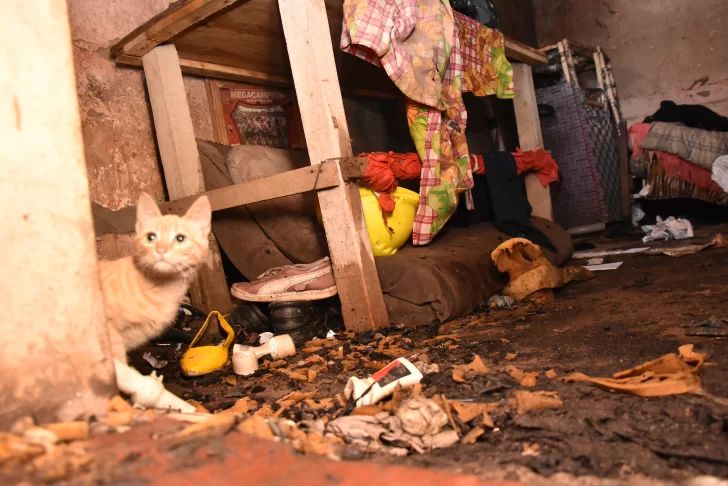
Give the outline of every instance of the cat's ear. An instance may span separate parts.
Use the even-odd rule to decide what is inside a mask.
[[[162,214],[157,204],[151,196],[145,192],[141,192],[137,205],[137,211],[136,230],[138,234],[146,227],[150,225],[155,219],[160,217]]]
[[[194,224],[199,227],[201,232],[204,236],[208,236],[211,229],[211,216],[212,212],[210,203],[207,196],[201,196],[195,201],[185,214],[184,219]]]

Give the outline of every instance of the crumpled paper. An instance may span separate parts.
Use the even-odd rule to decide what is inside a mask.
[[[335,435],[367,451],[382,451],[401,456],[403,449],[422,453],[435,449],[451,446],[459,440],[458,432],[451,430],[441,431],[448,422],[447,414],[432,400],[417,395],[403,402],[396,415],[392,416],[385,411],[374,416],[354,415],[337,418],[326,425],[326,433]]]
[[[509,274],[509,283],[503,291],[503,295],[513,298],[516,302],[520,302],[530,295],[540,290],[557,288],[575,280],[585,280],[595,277],[592,272],[582,267],[576,266],[561,268],[554,267],[544,254],[542,249],[525,238],[511,238],[500,245],[492,252],[491,257],[500,272],[505,272]]]
[[[646,397],[666,396],[686,393],[699,390],[701,386],[701,380],[699,374],[706,358],[706,354],[693,351],[693,344],[682,345],[678,350],[679,354],[671,353],[657,359],[615,374],[610,378],[593,378],[581,373],[573,373],[565,378],[565,382],[590,382],[608,390]]]

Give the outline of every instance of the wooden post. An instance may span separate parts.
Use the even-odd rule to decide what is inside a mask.
[[[520,63],[513,63],[515,91],[514,107],[520,144],[520,148],[525,151],[543,148],[543,140],[536,99],[531,66]],[[553,221],[553,217],[550,188],[542,186],[536,174],[530,173],[525,176],[526,187],[528,199],[533,209],[533,215]]]
[[[278,0],[300,111],[311,163],[316,164],[328,158],[352,156],[352,149],[334,59],[332,43],[324,0]],[[361,332],[388,325],[388,318],[371,249],[357,185],[351,184],[317,192],[346,327]]]
[[[173,200],[205,192],[204,181],[190,113],[176,49],[172,44],[156,47],[142,57],[142,61],[149,93],[158,143],[169,197]],[[191,303],[206,312],[214,310],[227,313],[233,310],[217,241],[211,232],[210,239],[210,252],[207,265],[201,269],[198,279],[190,288]]]
[[[18,418],[29,415],[41,422],[71,420],[78,416],[105,415],[108,399],[117,392],[97,270],[95,242],[73,65],[71,39],[65,0],[5,0],[0,3],[0,58],[4,67],[0,70],[0,208],[3,224],[0,234],[1,260],[0,306],[3,313],[0,328],[0,429],[6,429]]]

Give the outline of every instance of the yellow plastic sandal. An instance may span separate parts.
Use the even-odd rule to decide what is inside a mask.
[[[227,363],[229,350],[234,340],[235,334],[232,328],[222,315],[216,311],[212,311],[208,316],[187,350],[180,359],[180,366],[183,373],[188,376],[197,376],[206,374],[222,368]],[[221,345],[210,345],[196,346],[208,330],[209,324],[213,315],[217,315],[220,331],[224,330],[227,335],[225,342]]]

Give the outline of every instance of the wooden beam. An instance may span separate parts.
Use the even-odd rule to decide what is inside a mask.
[[[506,57],[511,60],[522,62],[526,63],[530,65],[548,64],[548,57],[543,53],[533,48],[508,37],[504,35],[505,39],[505,45]]]
[[[17,419],[29,417],[39,424],[106,415],[108,398],[116,394],[116,383],[97,267],[96,252],[90,210],[90,201],[66,0],[3,0],[0,4],[0,58],[3,64],[0,77],[0,157],[2,168],[0,187],[3,229],[0,233],[2,287],[0,301],[3,311],[0,330],[0,430],[9,430]]]
[[[514,106],[518,131],[520,148],[525,151],[543,148],[543,140],[538,110],[531,65],[516,63],[513,65],[515,90]],[[553,216],[550,187],[543,187],[535,173],[528,173],[525,178],[527,195],[533,210],[533,215],[553,221]]]
[[[241,0],[181,0],[133,31],[110,48],[113,56],[124,54],[139,57],[143,56],[159,45],[166,42],[175,36],[220,11],[240,1]]]
[[[213,212],[217,211],[315,190],[320,190],[334,188],[340,185],[338,160],[330,160],[314,166],[302,168],[210,191],[203,193],[209,198]],[[114,211],[95,204],[93,210],[95,227],[97,236],[111,233],[118,234],[133,233],[136,219],[136,206],[131,206]],[[163,214],[172,214],[183,215],[200,194],[163,203],[160,207]],[[348,177],[353,179],[361,176],[361,161],[367,161],[366,157],[343,159],[341,170],[342,174],[348,172]]]
[[[337,73],[324,0],[278,0],[279,7],[310,159],[313,164],[330,157],[345,157],[353,155]],[[358,187],[352,184],[318,192],[319,201],[346,328],[363,331],[385,327],[389,323],[366,227]]]
[[[153,115],[156,132],[168,194],[171,200],[197,195],[205,191],[204,180],[183,80],[175,47],[171,45],[165,45],[154,49],[142,58]],[[200,271],[197,281],[190,287],[191,303],[207,312],[214,310],[226,313],[233,309],[219,253],[219,248],[212,232],[210,238],[210,261]]]

